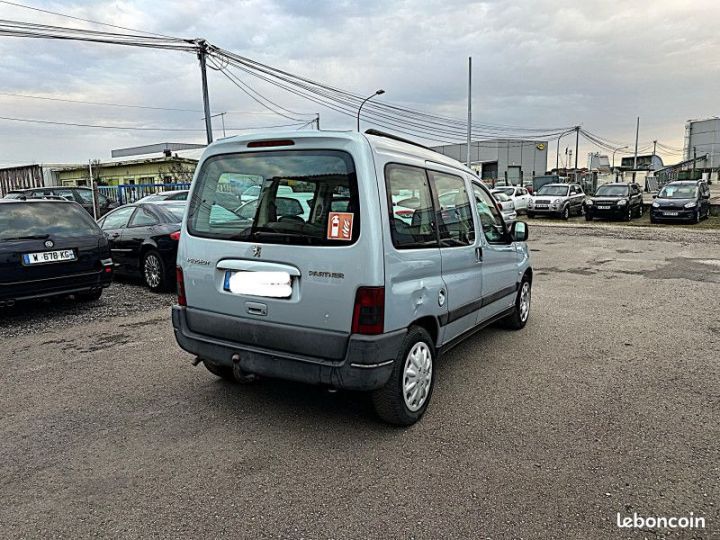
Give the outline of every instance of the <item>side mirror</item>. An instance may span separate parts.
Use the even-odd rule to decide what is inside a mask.
[[[526,223],[521,221],[515,221],[512,225],[510,231],[510,235],[513,242],[523,242],[527,240],[528,236],[528,227]]]

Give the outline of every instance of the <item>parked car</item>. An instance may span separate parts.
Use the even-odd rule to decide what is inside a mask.
[[[87,301],[100,299],[104,288],[111,284],[113,267],[108,242],[102,232],[90,216],[77,203],[65,201],[2,199],[0,203],[0,307],[13,305],[19,301],[74,294],[78,300]]]
[[[165,290],[174,280],[174,273],[179,237],[179,230],[186,203],[181,201],[137,203],[122,206],[109,213],[97,223],[108,238],[116,272],[120,274],[140,276],[148,288],[153,291]]]
[[[15,190],[7,194],[4,198],[25,199],[43,199],[60,198],[78,203],[91,215],[93,215],[93,196],[92,189],[84,187],[53,186],[49,187],[32,188],[21,190]],[[102,216],[111,210],[119,206],[116,202],[112,201],[100,192],[98,195],[98,217]]]
[[[226,379],[248,381],[257,376],[275,377],[341,388],[370,391],[378,416],[392,424],[409,425],[421,418],[431,398],[437,357],[487,324],[501,320],[514,329],[523,328],[529,317],[532,277],[525,223],[505,224],[493,198],[472,170],[452,159],[392,136],[370,130],[367,134],[325,131],[246,136],[216,141],[207,148],[199,164],[183,226],[178,255],[178,305],[173,308],[173,323],[177,341],[212,373]],[[264,187],[250,223],[231,212],[216,213],[204,201],[212,201],[224,170],[260,177]],[[298,215],[285,220],[276,201],[287,197],[288,183],[302,178],[303,188],[314,193],[307,220]],[[409,223],[395,216],[395,198],[412,194],[417,201]],[[442,209],[437,197],[454,191],[452,203]]]
[[[531,199],[531,195],[527,188],[518,186],[506,186],[508,187],[497,188],[492,191],[493,194],[498,193],[502,193],[510,199],[514,204],[514,208],[518,213],[523,212],[527,213],[528,204]]]
[[[703,181],[677,181],[666,184],[657,195],[651,206],[650,220],[654,223],[661,221],[686,221],[698,223],[703,217],[707,218],[710,214],[710,190],[708,184]]]
[[[189,191],[190,190],[168,190],[145,196],[136,202],[148,202],[171,201],[186,201]]]
[[[635,183],[609,183],[598,187],[594,196],[585,200],[585,220],[590,221],[594,218],[620,218],[630,222],[633,216],[639,217],[643,216],[643,200],[642,191],[639,185]]]
[[[554,183],[552,184],[546,184],[539,188],[529,201],[527,213],[528,217],[533,217],[537,215],[554,215],[566,220],[573,214],[580,215],[584,213],[584,205],[585,195],[580,185],[575,183],[567,184],[562,184]]]
[[[503,217],[504,223],[511,223],[517,219],[517,213],[515,208],[514,203],[510,198],[501,191],[492,192],[493,197],[497,202]]]

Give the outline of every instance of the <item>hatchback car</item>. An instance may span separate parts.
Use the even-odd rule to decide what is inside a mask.
[[[104,288],[110,286],[113,267],[107,240],[92,218],[78,204],[64,201],[37,200],[25,201],[16,200],[0,200],[0,306],[10,306],[19,301],[29,301],[41,298],[73,294],[80,300],[95,300],[100,298]]]
[[[608,183],[598,187],[594,196],[585,200],[585,214],[586,220],[590,221],[594,218],[617,218],[629,221],[634,217],[641,217],[643,213],[643,196],[639,185],[635,183]]]
[[[501,320],[514,329],[522,328],[528,322],[532,279],[525,223],[505,224],[491,194],[471,169],[445,156],[402,139],[371,130],[364,134],[349,132],[298,132],[226,138],[209,145],[199,163],[182,229],[178,258],[178,304],[172,314],[177,343],[215,374],[228,379],[248,380],[258,375],[370,392],[378,415],[390,423],[408,425],[418,420],[428,407],[434,386],[437,357],[486,325]],[[255,178],[258,205],[250,222],[212,203],[215,193],[230,190],[229,177]],[[307,219],[279,202],[297,191],[313,194]],[[413,215],[397,218],[396,203],[411,197],[418,203],[405,206]]]
[[[657,195],[651,206],[651,222],[655,223],[661,221],[684,221],[697,223],[703,218],[707,218],[710,214],[710,190],[708,184],[702,181],[677,181],[666,184]]]
[[[514,201],[504,193],[500,191],[493,191],[492,194],[497,203],[505,222],[510,223],[514,222],[517,218],[517,212],[515,208]]]
[[[514,186],[509,186],[505,187],[492,189],[492,194],[502,193],[508,197],[513,202],[515,210],[519,213],[522,212],[527,212],[528,205],[532,197],[530,192],[526,187]]]
[[[117,274],[141,276],[146,286],[153,291],[165,290],[170,284],[174,284],[176,259],[180,225],[186,204],[183,200],[152,203],[137,203],[123,206],[111,212],[98,222],[108,239]]]
[[[164,191],[145,196],[136,202],[149,202],[172,201],[186,201],[189,191],[190,190],[167,190],[169,191]]]

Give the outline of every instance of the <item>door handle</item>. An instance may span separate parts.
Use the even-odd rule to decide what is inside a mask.
[[[483,252],[482,247],[476,247],[475,251],[476,259],[478,262],[482,262],[483,258]]]

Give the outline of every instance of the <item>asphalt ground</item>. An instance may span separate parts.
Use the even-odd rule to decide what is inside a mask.
[[[489,327],[439,360],[433,402],[421,422],[405,430],[379,424],[365,395],[269,380],[245,387],[218,380],[175,345],[169,316],[172,294],[152,295],[134,283],[115,283],[98,303],[79,305],[71,301],[22,307],[0,313],[2,376],[0,401],[0,536],[4,538],[486,538],[495,539],[720,538],[720,232],[620,227],[577,228],[536,225],[529,225],[535,272],[530,323],[520,332]],[[616,513],[622,516],[704,516],[706,530],[618,529]]]

